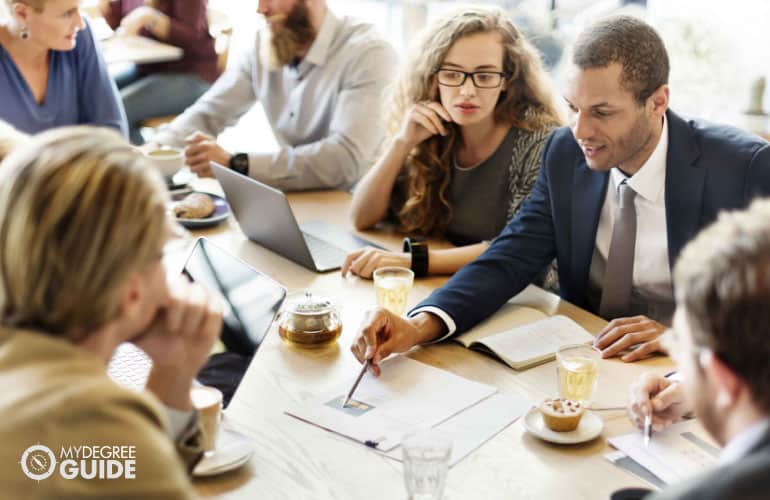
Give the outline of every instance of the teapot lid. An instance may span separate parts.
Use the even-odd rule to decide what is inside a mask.
[[[326,314],[334,310],[334,304],[327,298],[320,295],[314,294],[310,291],[305,291],[293,299],[287,306],[287,310],[295,314],[313,316]]]

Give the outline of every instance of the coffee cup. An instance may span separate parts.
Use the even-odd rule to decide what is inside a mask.
[[[202,432],[202,447],[204,451],[213,451],[215,447],[222,406],[223,398],[222,392],[213,387],[205,386],[200,386],[191,388],[191,400],[199,415],[199,420]]]
[[[157,169],[162,176],[166,179],[170,179],[175,173],[183,167],[185,163],[185,159],[183,151],[179,149],[168,147],[163,147],[145,152],[145,156],[153,167]]]

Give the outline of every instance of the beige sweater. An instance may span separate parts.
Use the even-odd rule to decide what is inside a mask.
[[[136,393],[118,386],[108,378],[103,361],[64,340],[36,332],[0,328],[0,473],[1,497],[13,498],[58,499],[181,499],[196,497],[186,472],[201,455],[196,436],[175,446],[169,436],[167,417],[159,401],[148,393]],[[135,479],[101,479],[66,479],[60,474],[61,450],[73,446],[121,446],[135,446]],[[50,477],[36,482],[25,475],[20,464],[24,451],[36,444],[44,445],[52,450],[58,464]]]

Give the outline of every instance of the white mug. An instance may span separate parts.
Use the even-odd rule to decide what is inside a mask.
[[[168,147],[164,147],[151,150],[144,153],[151,165],[157,169],[164,178],[169,179],[180,169],[185,165],[185,159],[183,151],[179,149]]]

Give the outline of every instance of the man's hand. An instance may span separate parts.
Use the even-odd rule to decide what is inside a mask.
[[[186,138],[187,147],[185,149],[186,163],[193,172],[202,177],[213,177],[213,173],[209,163],[212,161],[228,167],[232,155],[217,144],[216,140],[213,137],[201,132],[195,132]]]
[[[630,393],[630,400],[627,410],[630,419],[639,429],[643,429],[645,416],[650,415],[653,430],[660,431],[669,425],[682,419],[689,411],[686,405],[682,388],[680,383],[652,373],[644,373],[637,382],[632,385]]]
[[[414,346],[438,337],[445,328],[442,322],[434,315],[427,313],[421,313],[412,318],[407,319],[397,316],[383,308],[378,307],[367,312],[357,335],[351,347],[351,351],[361,363],[371,358],[371,371],[376,376],[380,375],[379,363],[390,354],[405,352]]]
[[[119,35],[132,36],[136,36],[140,34],[141,29],[147,25],[158,15],[158,11],[148,6],[140,6],[131,11],[131,12],[122,19],[120,25],[116,31]]]
[[[371,247],[358,249],[348,254],[341,268],[342,275],[346,276],[348,272],[363,278],[371,279],[375,270],[382,267],[391,266],[410,267],[411,263],[411,254],[407,253],[391,252],[378,249]]]
[[[179,281],[171,288],[171,295],[168,305],[161,310],[145,334],[135,342],[154,362],[147,385],[148,389],[155,393],[158,398],[168,406],[182,410],[191,408],[189,389],[199,370],[208,358],[214,343],[219,337],[222,325],[222,307],[221,298],[197,284]]]
[[[656,352],[666,353],[665,349],[661,344],[660,336],[667,330],[666,326],[645,316],[636,316],[625,318],[619,318],[611,321],[596,337],[594,341],[594,346],[601,350],[604,358],[613,357],[635,346],[633,350],[625,354],[620,358],[625,362],[630,362],[642,359]]]

